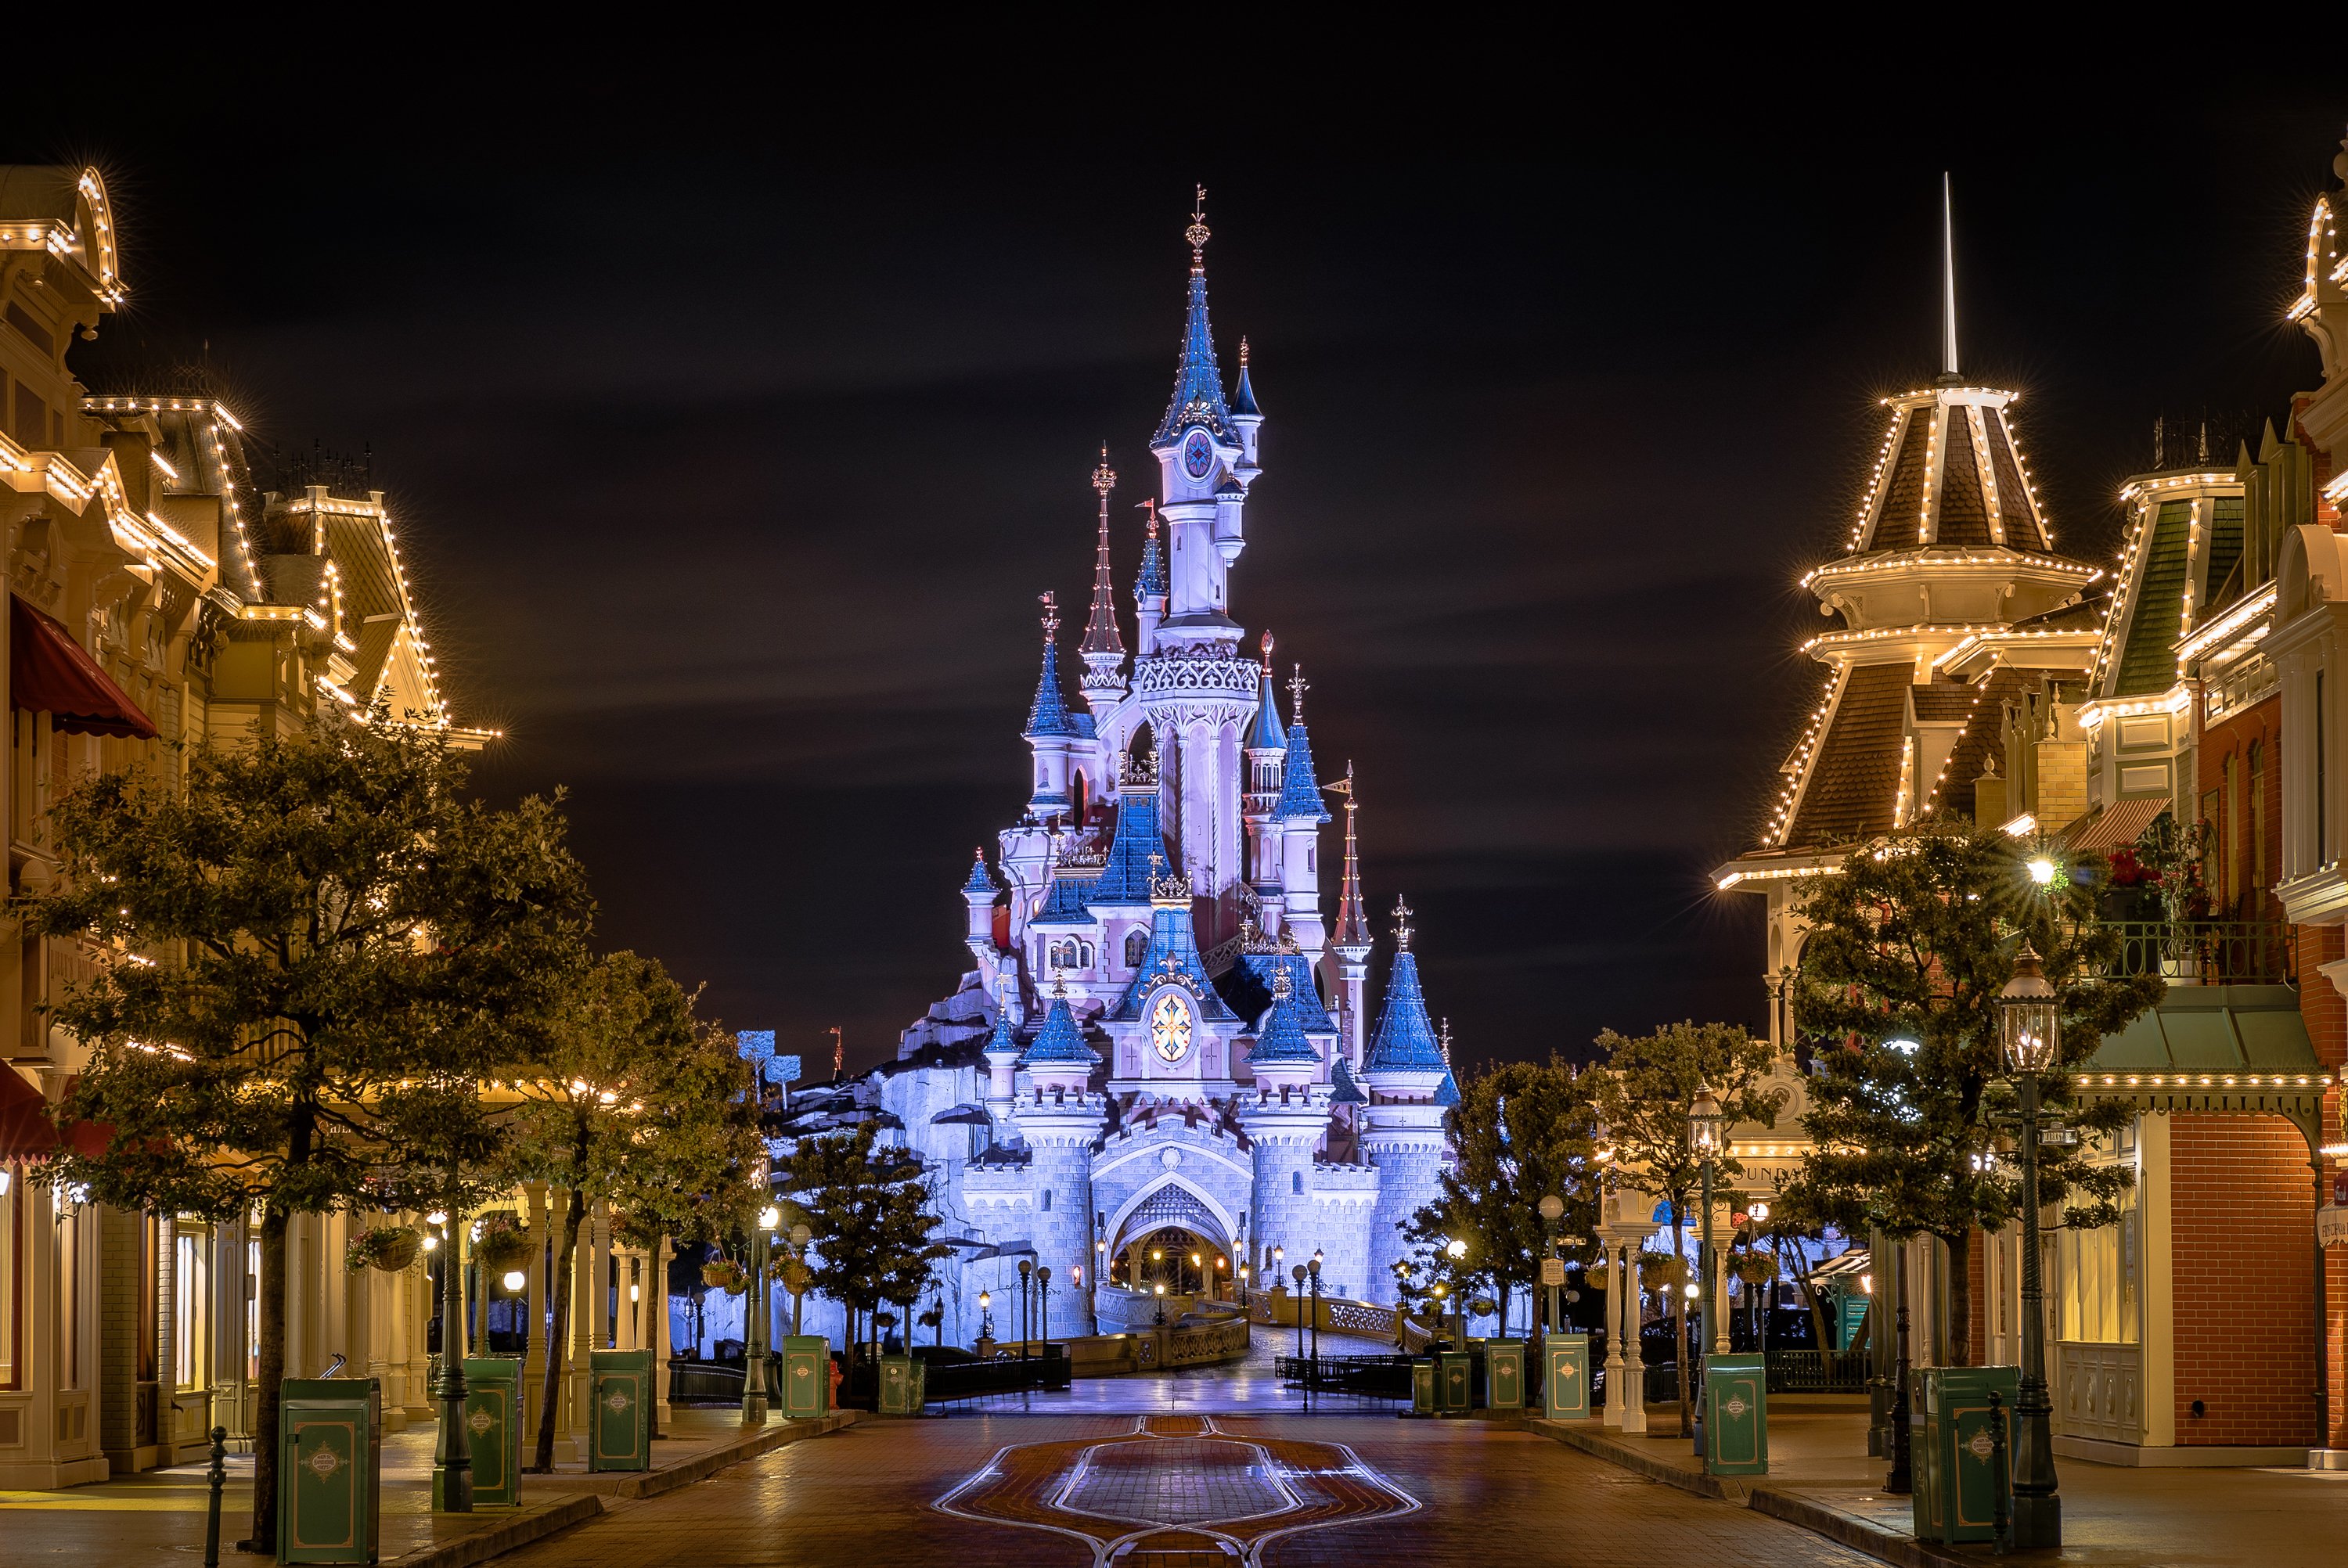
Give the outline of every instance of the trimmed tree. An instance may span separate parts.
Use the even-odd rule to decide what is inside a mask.
[[[803,1213],[811,1234],[808,1287],[839,1301],[848,1312],[848,1348],[852,1358],[862,1356],[859,1321],[885,1305],[913,1302],[932,1285],[935,1262],[953,1250],[932,1237],[937,1223],[922,1160],[914,1150],[878,1146],[878,1124],[868,1120],[846,1133],[802,1139],[780,1163],[782,1193]]]
[[[1814,1146],[1787,1192],[1795,1214],[1855,1233],[1871,1226],[1898,1238],[1931,1235],[1949,1250],[1948,1358],[1962,1365],[1971,1355],[1970,1255],[1975,1231],[1996,1232],[2019,1215],[2020,1172],[1997,1153],[2002,1125],[2015,1103],[2001,1057],[1997,999],[2025,937],[2039,952],[2062,1009],[2058,1061],[2041,1081],[2042,1105],[2076,1128],[2108,1133],[2133,1115],[2124,1104],[2081,1105],[2070,1092],[2070,1072],[2112,1034],[2157,1003],[2166,988],[2158,976],[2117,974],[2121,937],[2095,919],[2090,859],[2037,882],[2026,860],[2038,857],[2005,835],[1961,822],[1934,822],[1849,852],[1838,871],[1812,880],[1801,908],[1810,931],[1791,980],[1796,1022],[1813,1055],[1806,1129]],[[2089,1165],[2082,1149],[2042,1145],[2040,1178],[2043,1201],[2068,1205],[2065,1224],[2086,1228],[2114,1223],[2129,1178],[2124,1168]]]
[[[1601,1136],[1612,1146],[1617,1163],[1669,1203],[1675,1257],[1685,1278],[1691,1276],[1686,1255],[1686,1222],[1701,1188],[1701,1165],[1688,1144],[1688,1117],[1700,1085],[1710,1085],[1732,1129],[1740,1122],[1773,1125],[1787,1094],[1763,1082],[1774,1059],[1773,1047],[1736,1025],[1683,1021],[1635,1039],[1603,1030],[1595,1041],[1608,1057],[1596,1094]],[[1670,1294],[1682,1430],[1686,1431],[1691,1419],[1685,1291],[1674,1287]],[[1743,1172],[1731,1143],[1714,1167],[1715,1200],[1728,1192]],[[1623,1348],[1627,1364],[1640,1365],[1636,1344]]]
[[[436,1204],[496,1145],[478,1087],[530,1057],[592,907],[555,805],[535,798],[501,812],[463,799],[464,766],[434,737],[386,725],[323,723],[289,737],[263,736],[244,750],[193,753],[180,792],[129,772],[91,777],[67,792],[50,812],[63,866],[57,887],[27,911],[34,929],[83,938],[93,973],[67,989],[50,1015],[90,1051],[61,1116],[112,1124],[116,1132],[102,1155],[60,1157],[46,1179],[85,1184],[100,1202],[228,1217],[258,1208],[261,1258],[253,1545],[274,1550],[287,1227],[293,1214]]]

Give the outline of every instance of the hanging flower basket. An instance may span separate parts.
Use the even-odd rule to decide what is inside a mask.
[[[353,1238],[346,1248],[345,1264],[347,1271],[356,1273],[371,1267],[386,1272],[397,1272],[409,1266],[418,1255],[421,1237],[415,1229],[402,1225],[374,1227]]]
[[[529,1262],[534,1246],[531,1234],[510,1213],[491,1213],[481,1217],[479,1233],[471,1245],[474,1260],[484,1268],[492,1272],[515,1268]]]
[[[1757,1286],[1770,1283],[1779,1276],[1779,1265],[1775,1255],[1767,1253],[1749,1252],[1735,1255],[1730,1262],[1731,1271],[1735,1277],[1746,1283]]]
[[[1687,1271],[1684,1260],[1673,1255],[1650,1253],[1640,1255],[1640,1277],[1642,1285],[1651,1290],[1677,1287],[1685,1282]]]
[[[747,1272],[737,1263],[728,1259],[719,1258],[705,1263],[702,1266],[702,1274],[705,1285],[712,1288],[722,1289],[730,1295],[740,1295],[747,1291],[749,1282]]]

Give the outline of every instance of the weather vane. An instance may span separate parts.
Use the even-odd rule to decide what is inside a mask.
[[[1302,701],[1310,685],[1303,676],[1301,662],[1293,666],[1293,673],[1288,684],[1292,694],[1292,723],[1302,723]]]
[[[1055,640],[1059,625],[1059,618],[1054,591],[1047,591],[1038,596],[1039,601],[1043,607],[1042,626],[1047,641]]]
[[[1395,938],[1398,950],[1408,951],[1414,932],[1409,921],[1412,912],[1405,900],[1398,897],[1394,912]]]
[[[1194,266],[1202,265],[1202,248],[1210,236],[1210,231],[1205,222],[1203,211],[1205,190],[1202,184],[1196,187],[1196,200],[1191,222],[1185,231],[1185,237],[1192,249]]]
[[[1102,497],[1105,507],[1107,495],[1117,483],[1117,475],[1109,466],[1107,446],[1104,443],[1101,448],[1101,462],[1092,476],[1092,486]]]

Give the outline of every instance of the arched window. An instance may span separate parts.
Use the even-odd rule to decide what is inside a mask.
[[[1093,967],[1095,950],[1090,943],[1079,944],[1077,967],[1088,970]]]
[[[1052,1211],[1052,1201],[1053,1195],[1051,1188],[1042,1190],[1040,1206],[1041,1212],[1048,1214]]]
[[[1128,934],[1125,948],[1125,964],[1129,968],[1139,968],[1147,955],[1148,941],[1147,930],[1137,927]]]
[[[1304,1191],[1304,1180],[1301,1171],[1292,1172],[1292,1191],[1293,1194],[1302,1195]]]

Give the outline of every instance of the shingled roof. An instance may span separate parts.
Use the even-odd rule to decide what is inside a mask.
[[[1807,845],[1843,843],[1890,830],[1894,824],[1911,664],[1903,662],[1852,666],[1841,682],[1829,725],[1800,789],[1801,794],[1784,844]]]

